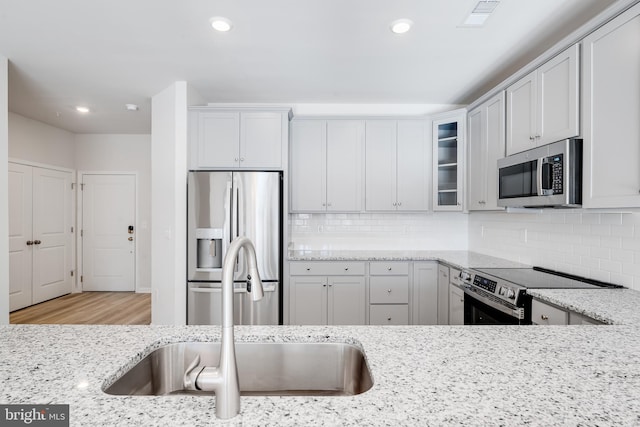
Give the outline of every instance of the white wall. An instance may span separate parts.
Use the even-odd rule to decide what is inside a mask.
[[[75,169],[75,134],[14,113],[9,113],[9,157],[53,166]]]
[[[7,58],[0,56],[0,197],[2,201],[0,204],[0,324],[9,324],[9,267],[8,256],[9,252],[8,241],[8,62]]]
[[[467,232],[467,223],[468,215],[457,213],[436,212],[438,213],[365,213],[343,214],[289,214],[290,240],[290,249],[333,250],[466,250],[468,245]]]
[[[186,192],[187,170],[187,107],[188,99],[186,82],[177,82],[152,98],[152,145],[151,149],[152,221],[152,324],[174,324],[178,325],[186,323]]]
[[[531,213],[471,213],[469,221],[469,249],[475,251],[533,265],[537,265],[596,279],[620,284],[640,291],[640,210],[634,210],[630,213],[599,212],[593,213],[583,211],[569,210],[550,211],[545,210]]]
[[[99,134],[77,134],[75,138],[75,163],[78,171],[87,172],[98,172],[102,171],[115,172],[135,172],[137,176],[137,225],[135,234],[136,242],[136,262],[137,266],[136,291],[151,292],[151,135]]]

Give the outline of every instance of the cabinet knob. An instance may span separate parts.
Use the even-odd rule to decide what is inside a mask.
[[[310,271],[311,269],[310,268],[306,268],[306,271]]]
[[[393,206],[397,206],[397,202],[396,204],[394,201]]]
[[[393,319],[390,317],[388,317],[387,320],[390,321]]]
[[[387,292],[390,293],[393,291],[390,289],[388,289]]]
[[[35,240],[34,239],[33,244],[38,245],[42,243],[40,240]]]
[[[326,203],[322,203],[323,208],[325,205],[326,207]]]
[[[245,159],[241,157],[240,160],[242,163]]]
[[[333,205],[330,203],[329,203],[326,205],[330,207]]]
[[[323,284],[323,287],[327,287],[327,284]]]
[[[27,242],[26,240],[26,245],[29,246],[33,245],[34,242],[30,240],[28,240]]]
[[[345,271],[348,271],[350,269],[347,267],[346,266]]]
[[[239,159],[237,157],[233,159],[235,160],[233,161],[238,162]]]
[[[543,314],[541,315],[541,319],[546,321],[547,320],[549,319],[548,316],[547,316]]]
[[[535,136],[531,136],[529,137],[530,141],[531,141],[535,140]]]
[[[388,271],[391,271],[392,269],[392,267],[388,267]]]

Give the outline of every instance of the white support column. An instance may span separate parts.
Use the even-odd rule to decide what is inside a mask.
[[[0,197],[3,201],[0,205],[0,324],[9,324],[9,258],[8,235],[8,59],[4,57],[0,56]]]

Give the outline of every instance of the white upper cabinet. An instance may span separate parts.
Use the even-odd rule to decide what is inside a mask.
[[[370,120],[366,122],[365,151],[366,194],[365,210],[370,211],[427,211],[429,207],[429,191],[430,149],[428,127],[428,122],[423,120]]]
[[[433,211],[462,211],[464,172],[463,164],[464,154],[464,141],[466,117],[464,110],[459,110],[451,112],[434,119],[433,124]]]
[[[584,178],[583,187],[583,206],[590,208],[640,207],[640,49],[638,44],[640,40],[640,5],[636,5],[583,39],[584,62],[583,69],[583,100],[584,104],[583,151]]]
[[[281,169],[286,158],[286,150],[288,138],[288,127],[289,111],[285,109],[279,109],[275,111],[246,111],[224,110],[217,108],[202,107],[190,109],[189,131],[191,150],[191,169]]]
[[[505,122],[504,91],[500,93],[468,113],[468,145],[469,149],[468,162],[468,210],[494,210],[503,209],[497,206],[498,190],[498,183],[497,160],[505,156]]]
[[[334,120],[298,119],[291,123],[292,134],[290,151],[291,193],[291,212],[319,212],[326,211],[349,212],[358,212],[362,210],[363,188],[363,154],[364,122],[357,120]]]
[[[579,45],[576,44],[558,55],[512,85],[507,88],[506,139],[506,151],[508,155],[579,135]]]

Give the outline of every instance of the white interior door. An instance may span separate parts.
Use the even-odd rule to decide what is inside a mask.
[[[32,240],[32,167],[19,164],[9,163],[8,167],[9,173],[8,177],[9,189],[8,207],[9,211],[9,295],[10,301],[9,308],[11,312],[28,306],[32,303],[32,254],[33,249]]]
[[[32,285],[33,293],[32,300],[34,304],[70,293],[72,289],[71,272],[72,268],[71,233],[71,173],[34,167],[33,172],[33,239],[33,276]]]
[[[82,178],[82,270],[84,291],[135,291],[135,233],[129,231],[129,227],[135,226],[136,180],[135,175],[96,175],[84,174]]]

